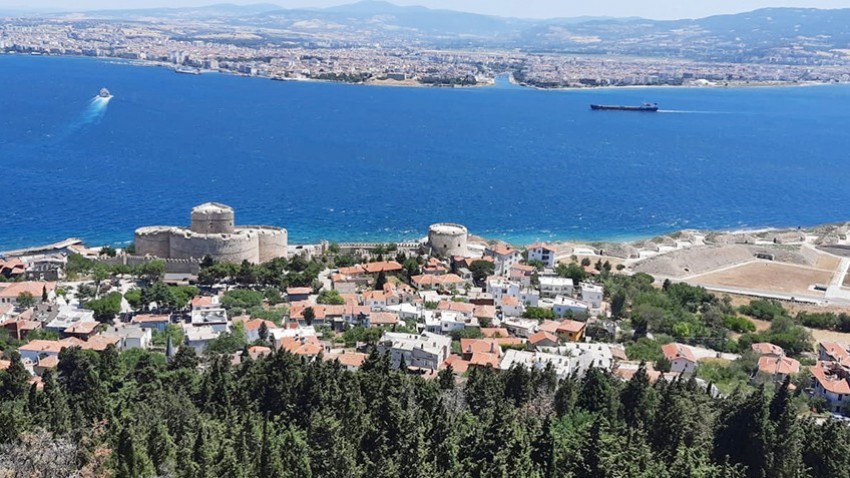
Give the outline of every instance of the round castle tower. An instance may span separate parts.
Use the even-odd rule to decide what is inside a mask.
[[[468,231],[466,227],[462,225],[453,223],[438,223],[430,226],[428,236],[428,244],[433,254],[443,257],[464,256],[467,254],[467,243]]]

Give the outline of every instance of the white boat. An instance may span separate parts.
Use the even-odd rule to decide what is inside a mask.
[[[108,90],[109,89],[103,88],[100,91],[98,96],[101,98],[111,98],[112,96]]]

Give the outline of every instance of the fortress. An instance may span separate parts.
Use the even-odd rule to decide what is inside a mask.
[[[287,257],[288,234],[286,229],[267,226],[234,226],[234,209],[222,204],[210,202],[197,206],[191,210],[191,228],[172,226],[154,226],[138,228],[135,232],[135,242],[136,254],[142,256],[148,255],[166,259],[199,259],[209,256],[215,261],[239,263],[246,260],[252,263],[263,263],[278,257]]]

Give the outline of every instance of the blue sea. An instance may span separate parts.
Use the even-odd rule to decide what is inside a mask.
[[[804,226],[850,219],[850,86],[755,88],[646,88],[569,91],[540,91],[508,85],[468,89],[401,88],[283,81],[215,74],[183,75],[161,68],[89,59],[0,55],[0,250],[81,236],[90,244],[127,244],[137,226],[187,224],[190,207],[209,200],[234,206],[238,223],[287,226],[292,242],[412,239],[424,236],[430,223],[441,221],[463,222],[475,234],[519,243],[561,239],[608,240],[644,237],[685,228],[735,229],[774,226]],[[591,112],[589,103],[638,104],[647,100],[660,103],[660,113]],[[115,96],[109,102],[93,99],[102,86]]]

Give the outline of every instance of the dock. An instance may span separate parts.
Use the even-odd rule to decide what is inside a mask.
[[[63,250],[74,245],[79,245],[84,242],[78,238],[69,238],[62,241],[46,245],[6,251],[0,251],[0,257],[15,257],[40,254],[51,253]]]

